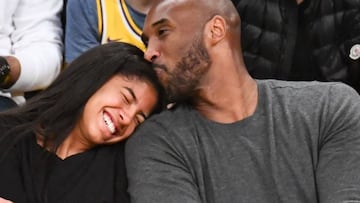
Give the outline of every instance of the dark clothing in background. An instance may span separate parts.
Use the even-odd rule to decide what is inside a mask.
[[[236,7],[241,17],[242,23],[242,46],[244,53],[245,63],[251,75],[256,78],[270,78],[286,80],[308,80],[331,81],[339,81],[344,82],[350,85],[360,92],[360,58],[355,60],[350,58],[350,49],[357,44],[360,46],[360,0],[306,0],[298,6],[295,0],[232,0]]]
[[[17,106],[17,105],[13,100],[8,97],[2,96],[0,96],[0,111],[3,111]]]

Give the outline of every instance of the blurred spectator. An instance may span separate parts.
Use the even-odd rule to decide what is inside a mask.
[[[67,21],[66,25],[65,40],[65,59],[66,63],[69,63],[82,53],[91,48],[97,45],[106,43],[112,41],[126,42],[134,45],[143,50],[146,48],[141,40],[142,27],[147,13],[152,4],[152,0],[72,0],[68,0],[67,4],[66,17]]]
[[[272,78],[290,80],[342,81],[354,87],[359,93],[360,89],[360,0],[289,0],[232,0],[237,8],[242,20],[242,45],[244,52],[245,62],[250,74],[256,78]]]
[[[39,90],[48,86],[55,78],[58,74],[60,70],[62,62],[62,28],[60,16],[63,6],[63,1],[59,0],[2,0],[0,3],[0,93],[0,111],[25,102],[24,92]]]

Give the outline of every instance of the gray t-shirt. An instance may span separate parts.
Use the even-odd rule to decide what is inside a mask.
[[[202,202],[207,203],[270,202],[304,203],[319,202],[334,203],[360,199],[360,97],[353,89],[341,83],[289,82],[270,80],[258,80],[259,99],[257,109],[253,115],[240,121],[229,124],[216,123],[203,117],[195,110],[190,107],[182,106],[166,111],[144,123],[128,141],[126,147],[126,162],[129,181],[129,191],[133,202],[180,203]]]

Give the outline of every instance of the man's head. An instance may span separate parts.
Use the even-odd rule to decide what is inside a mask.
[[[213,62],[213,53],[221,51],[215,47],[220,43],[231,43],[233,37],[240,38],[239,17],[236,10],[230,0],[159,0],[150,10],[146,19],[143,31],[143,40],[147,47],[145,54],[145,58],[153,62],[155,68],[169,96],[170,102],[180,102],[189,100],[195,95],[198,87],[210,69]]]

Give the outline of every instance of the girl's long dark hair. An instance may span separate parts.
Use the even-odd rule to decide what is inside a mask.
[[[143,52],[135,46],[129,44],[117,42],[113,42],[92,48],[73,61],[57,78],[49,87],[32,98],[23,106],[8,110],[0,113],[0,147],[1,151],[0,160],[7,150],[14,146],[17,141],[26,136],[35,134],[42,136],[45,146],[51,140],[51,150],[55,153],[57,148],[68,135],[75,125],[80,116],[87,101],[102,85],[115,75],[118,74],[128,77],[150,82],[158,92],[159,101],[163,101],[162,100],[163,91],[161,86],[154,71],[151,67],[150,63],[143,59]],[[162,107],[162,102],[159,103],[155,111],[159,111]]]

